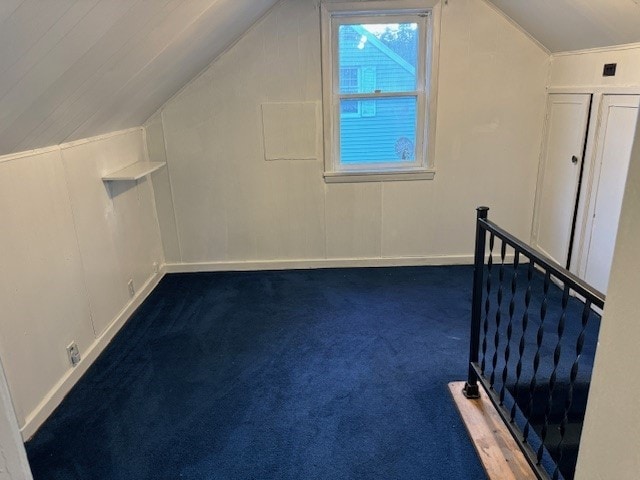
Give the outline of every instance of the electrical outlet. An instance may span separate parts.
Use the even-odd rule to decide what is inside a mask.
[[[80,362],[81,358],[78,347],[76,343],[77,342],[73,342],[67,346],[67,351],[69,360],[72,366],[74,367]]]
[[[128,287],[131,298],[132,297],[135,295],[135,289],[133,281],[133,279],[129,279],[128,283]]]

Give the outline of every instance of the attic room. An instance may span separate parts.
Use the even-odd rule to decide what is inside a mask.
[[[640,236],[640,5],[637,0],[361,0],[1,0],[0,19],[0,479],[413,479],[524,478],[635,479],[640,468],[640,415],[635,407],[640,388],[633,380],[640,330],[634,301],[640,280],[637,240]],[[506,433],[498,451],[482,447],[468,417],[485,408],[488,413],[476,425],[493,418]],[[506,474],[495,464],[523,470]]]

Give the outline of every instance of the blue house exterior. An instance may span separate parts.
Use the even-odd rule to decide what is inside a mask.
[[[417,106],[415,96],[403,97],[381,98],[373,100],[342,100],[340,110],[340,159],[343,164],[369,163],[374,162],[412,161],[415,157],[415,139]],[[342,25],[339,31],[339,43],[340,93],[371,93],[377,90],[384,92],[416,91],[416,68],[394,52],[372,33],[360,25]]]

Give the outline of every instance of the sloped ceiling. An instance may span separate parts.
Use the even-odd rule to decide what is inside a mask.
[[[489,0],[544,46],[553,53],[640,42],[640,0]]]
[[[238,38],[278,0],[0,0],[0,155],[46,146],[140,125],[174,94]],[[640,42],[640,0],[489,0],[552,52],[556,52],[636,42]]]
[[[278,0],[0,0],[0,155],[46,146],[140,125],[185,84],[239,37]]]

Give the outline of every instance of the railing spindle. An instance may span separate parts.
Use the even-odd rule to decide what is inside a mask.
[[[544,338],[544,322],[546,317],[548,297],[548,293],[551,281],[550,278],[550,273],[546,271],[543,284],[543,298],[540,309],[540,321],[536,337],[536,350],[533,362],[533,370],[529,388],[529,400],[527,408],[526,423],[523,432],[524,440],[527,442],[531,424],[530,420],[533,410],[533,401],[537,383],[536,377],[537,375],[540,363],[540,351],[542,347],[542,343]]]
[[[491,306],[490,299],[491,295],[492,279],[493,256],[493,252],[495,240],[495,236],[492,232],[489,238],[489,253],[487,263],[486,293],[485,304],[485,313],[483,325],[482,355],[481,370],[484,375],[486,368],[487,346],[487,341],[489,325],[489,318]]]
[[[541,462],[544,451],[544,445],[548,433],[549,423],[549,418],[551,414],[554,398],[554,394],[557,378],[557,373],[562,350],[561,343],[564,332],[566,319],[566,314],[570,292],[569,288],[565,283],[561,304],[562,311],[558,323],[557,331],[558,339],[554,350],[553,361],[553,369],[550,378],[548,382],[549,388],[548,396],[545,410],[544,421],[541,433],[541,444],[537,452],[538,462]]]
[[[532,294],[532,283],[535,266],[533,262],[529,262],[527,270],[527,286],[524,299],[524,312],[522,318],[522,330],[519,343],[519,356],[516,371],[516,377],[514,391],[514,396],[517,400],[520,386],[520,379],[522,374],[523,360],[526,344],[526,334],[529,322],[529,311]],[[510,414],[510,420],[512,423],[515,419],[517,408],[517,403],[514,401]]]
[[[514,257],[513,269],[514,267],[511,283],[511,293],[509,305],[509,319],[506,332],[507,334],[506,345],[504,355],[504,359],[505,363],[503,368],[502,377],[502,383],[500,393],[500,404],[503,405],[504,403],[508,374],[508,366],[510,358],[512,333],[513,333],[513,320],[515,309],[515,300],[517,288],[517,284],[519,261],[520,254],[516,250]]]
[[[497,296],[497,304],[495,317],[496,329],[494,335],[494,351],[492,359],[492,372],[490,378],[490,385],[492,389],[495,384],[496,371],[498,359],[499,346],[501,333],[500,331],[502,314],[503,289],[504,271],[504,266],[506,251],[506,243],[502,241],[500,250],[501,262],[499,269],[498,278],[499,278]]]
[[[585,335],[591,312],[591,302],[587,298],[583,307],[581,318],[581,329],[576,341],[575,354],[575,359],[572,365],[570,373],[570,378],[568,391],[564,406],[563,416],[560,425],[560,439],[557,445],[558,455],[557,463],[553,473],[553,480],[559,479],[559,466],[563,457],[563,444],[566,431],[566,427],[569,421],[569,413],[572,407],[575,383],[579,372],[579,364],[584,345]]]

